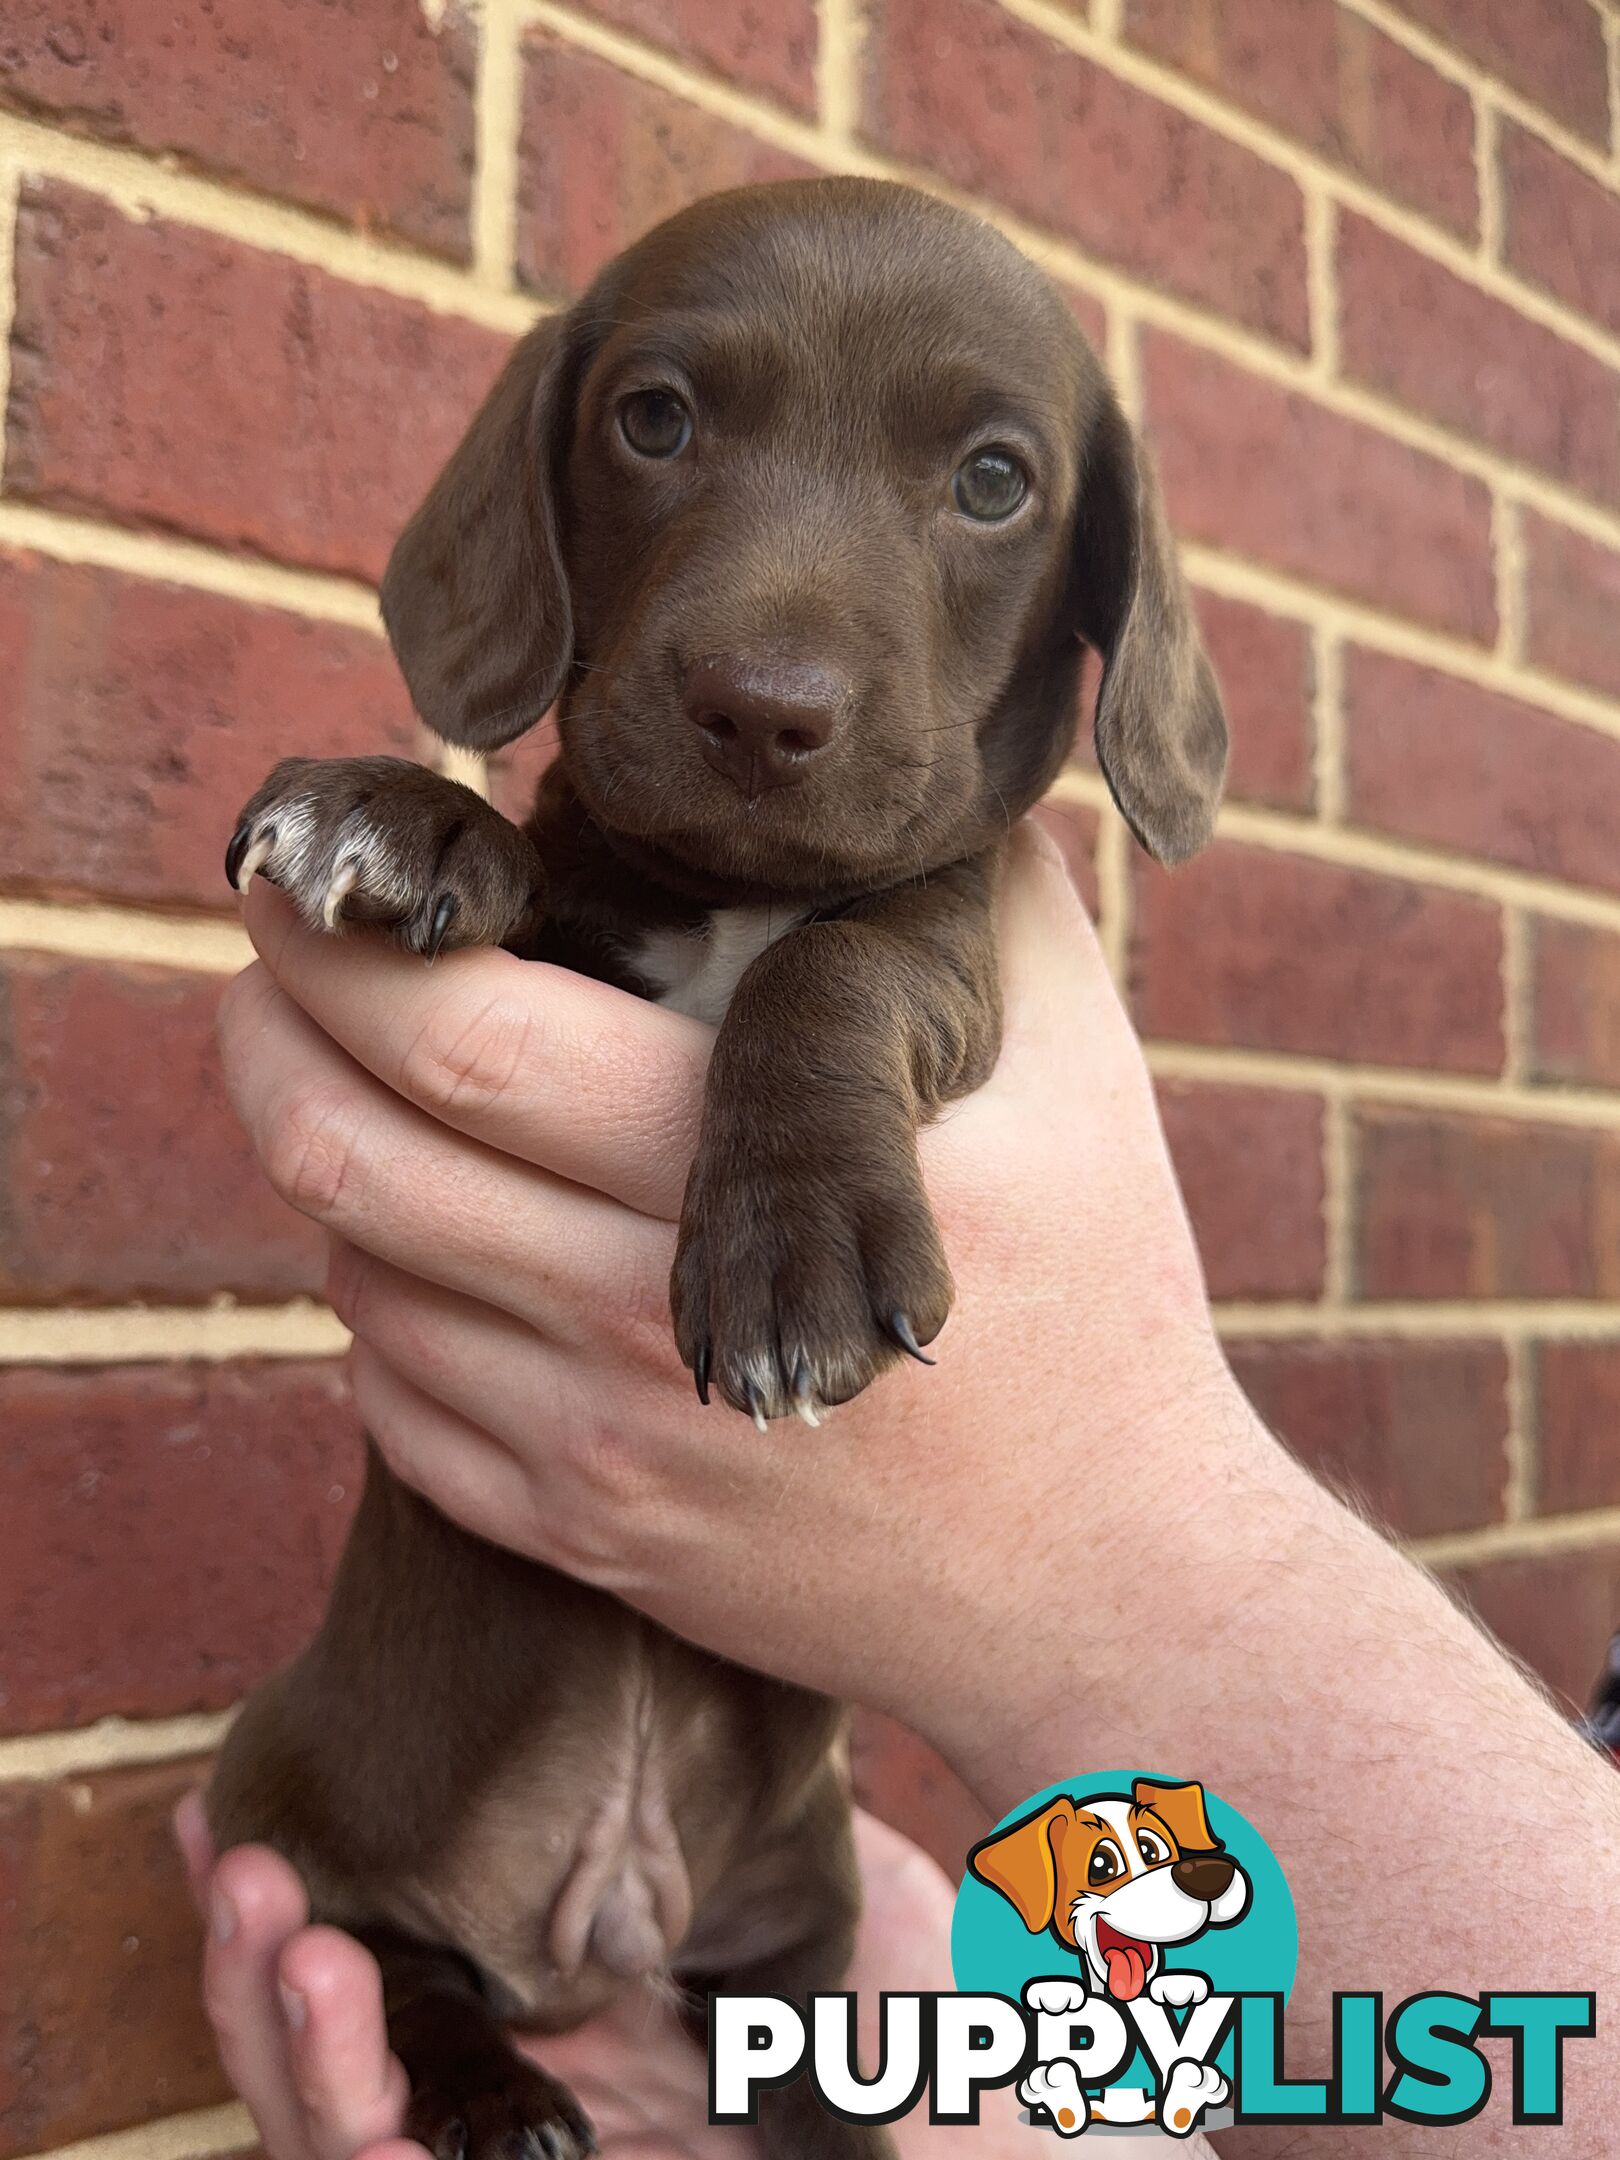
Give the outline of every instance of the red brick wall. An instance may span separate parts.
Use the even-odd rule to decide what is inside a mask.
[[[1557,1688],[1583,1693],[1620,1606],[1620,188],[1617,0],[483,0],[225,1],[184,12],[127,0],[12,0],[0,46],[0,363],[7,391],[0,504],[0,1512],[0,1973],[0,2160],[170,2117],[148,2150],[181,2156],[240,2143],[194,2009],[192,1932],[162,1822],[237,1699],[307,1628],[351,1497],[356,1455],[313,1238],[258,1183],[223,1106],[209,1038],[212,1001],[243,948],[216,871],[229,814],[274,753],[414,742],[370,592],[390,537],[523,325],[646,223],[695,194],[743,179],[848,167],[920,179],[988,209],[1061,280],[1154,439],[1236,729],[1232,797],[1216,847],[1172,881],[1133,857],[1084,754],[1060,788],[1073,861],[1145,1032],[1235,1367],[1277,1429],[1449,1573]],[[954,1859],[974,1824],[966,1797],[915,1747],[867,1727],[858,1753],[865,1788]]]

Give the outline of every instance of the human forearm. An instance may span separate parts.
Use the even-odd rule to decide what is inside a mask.
[[[1328,2069],[1333,1990],[1381,1989],[1388,2006],[1424,1989],[1598,1991],[1597,2037],[1568,2046],[1566,2126],[1542,2131],[1538,2151],[1600,2151],[1620,2095],[1620,2061],[1604,2013],[1620,1975],[1620,1956],[1608,1918],[1620,1869],[1620,1792],[1612,1772],[1431,1580],[1295,1464],[1254,1419],[1236,1392],[1140,1435],[1128,1472],[1094,1503],[1087,1552],[1033,1568],[1020,1593],[1028,1610],[1063,1614],[1063,1625],[1028,1632],[1014,1715],[933,1735],[997,1816],[1054,1780],[1108,1765],[1197,1776],[1250,1819],[1274,1849],[1297,1899],[1302,1959],[1287,2022],[1290,2076]],[[1505,2099],[1467,2130],[1466,2141],[1390,2120],[1380,2130],[1381,2152],[1513,2151],[1517,2142]],[[1364,2131],[1294,2128],[1234,2132],[1232,2151],[1295,2154],[1364,2149]],[[1508,2049],[1492,2047],[1499,2086],[1510,2079]],[[1009,1676],[985,1689],[981,1704],[1011,1686]]]

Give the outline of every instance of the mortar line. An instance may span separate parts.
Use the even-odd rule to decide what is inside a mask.
[[[1313,681],[1310,714],[1312,734],[1311,752],[1314,807],[1318,821],[1332,825],[1342,824],[1346,786],[1343,696],[1343,643],[1341,635],[1331,627],[1319,623],[1312,626]]]
[[[208,2156],[235,2153],[257,2145],[257,2131],[244,2105],[230,2103],[130,2127],[40,2152],[36,2160],[208,2160]]]
[[[1524,539],[1520,504],[1498,493],[1492,505],[1492,550],[1498,625],[1496,656],[1510,668],[1524,662],[1526,627],[1526,576]]]
[[[514,291],[522,77],[519,20],[514,0],[479,0],[480,51],[475,96],[476,149],[472,223],[474,276],[493,293],[510,294]]]
[[[0,155],[28,176],[46,177],[99,196],[126,216],[142,222],[155,215],[317,268],[357,285],[417,301],[437,313],[453,313],[515,335],[533,319],[536,304],[518,295],[499,294],[481,286],[471,271],[413,249],[390,236],[368,234],[274,198],[247,192],[130,149],[63,133],[35,119],[0,113]]]
[[[221,1744],[235,1711],[198,1713],[143,1720],[109,1717],[87,1726],[0,1739],[0,1784],[45,1780],[87,1775],[109,1768],[152,1764],[211,1753]]]
[[[4,468],[9,432],[6,422],[9,410],[12,340],[17,298],[15,240],[20,191],[20,172],[11,160],[0,160],[0,488],[4,487]]]
[[[362,630],[380,639],[383,633],[376,595],[371,586],[342,576],[287,566],[168,535],[146,532],[8,498],[0,501],[0,546],[36,552],[62,563],[83,563]]]
[[[1503,1495],[1503,1522],[1518,1524],[1536,1515],[1539,1453],[1529,1372],[1530,1346],[1523,1332],[1514,1329],[1504,1337],[1507,1360],[1507,1405],[1506,1470]]]
[[[1336,271],[1337,207],[1333,197],[1324,186],[1313,183],[1304,190],[1304,227],[1308,316],[1310,328],[1309,372],[1325,382],[1334,381],[1340,373],[1339,308]]]
[[[1097,932],[1108,969],[1122,1000],[1129,1006],[1132,903],[1129,853],[1132,839],[1117,810],[1109,803],[1100,813],[1097,831],[1095,869],[1099,903]]]
[[[1504,196],[1500,160],[1500,132],[1498,108],[1490,95],[1475,88],[1472,94],[1475,128],[1474,152],[1480,223],[1478,254],[1483,265],[1506,269],[1503,253],[1504,239]]]
[[[18,1308],[0,1309],[0,1365],[98,1366],[107,1364],[188,1361],[217,1362],[239,1358],[331,1359],[344,1353],[351,1338],[333,1313],[305,1298],[281,1306],[220,1303],[205,1307],[150,1306]]]
[[[1414,1540],[1405,1548],[1427,1567],[1453,1566],[1558,1555],[1597,1547],[1620,1540],[1620,1507],[1609,1507],[1569,1516],[1536,1518]]]
[[[1503,1080],[1514,1085],[1524,1086],[1530,1075],[1532,1020],[1530,1006],[1531,985],[1530,932],[1525,910],[1515,904],[1504,907],[1502,918],[1502,994],[1504,1047]]]
[[[1342,1081],[1324,1090],[1323,1121],[1323,1156],[1324,1300],[1335,1305],[1348,1302],[1354,1291],[1353,1242],[1355,1207],[1354,1147],[1350,1111],[1345,1087]]]
[[[865,25],[858,11],[858,0],[819,0],[816,75],[816,103],[821,133],[828,144],[843,152],[855,141],[859,119],[860,101],[859,75],[861,50]]]
[[[0,897],[0,951],[54,955],[117,964],[135,964],[227,975],[237,973],[253,959],[253,950],[239,922],[195,916],[170,916],[133,907]]]
[[[1227,1341],[1392,1339],[1436,1342],[1493,1338],[1514,1330],[1545,1340],[1620,1342],[1620,1305],[1613,1301],[1547,1301],[1543,1304],[1483,1299],[1477,1300],[1438,1300],[1428,1303],[1385,1301],[1337,1304],[1301,1302],[1215,1302],[1212,1308],[1218,1332]]]
[[[1611,9],[1604,9],[1603,20],[1607,49],[1610,121],[1610,154],[1616,174],[1610,178],[1610,185],[1615,186],[1620,175],[1620,15]]]
[[[1501,906],[1517,903],[1560,918],[1613,928],[1620,924],[1620,898],[1507,868],[1481,858],[1450,854],[1369,829],[1334,825],[1252,803],[1228,799],[1219,812],[1218,837],[1318,861],[1430,885]],[[1102,807],[1109,800],[1100,776],[1072,766],[1060,774],[1051,791],[1052,796]]]
[[[1142,428],[1144,396],[1141,377],[1139,320],[1133,308],[1123,301],[1106,303],[1106,347],[1107,367],[1122,409],[1134,427]]]

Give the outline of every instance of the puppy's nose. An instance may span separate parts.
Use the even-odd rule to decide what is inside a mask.
[[[761,660],[729,656],[697,660],[686,673],[685,713],[699,733],[706,758],[751,800],[766,790],[797,782],[837,732],[851,697],[851,684],[838,670],[809,662]]]
[[[1202,1902],[1212,1903],[1223,1894],[1232,1882],[1235,1872],[1234,1862],[1222,1855],[1207,1854],[1196,1857],[1182,1857],[1172,1865],[1171,1874],[1174,1884],[1188,1895]]]

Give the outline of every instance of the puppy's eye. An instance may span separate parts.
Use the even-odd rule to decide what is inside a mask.
[[[1090,1859],[1087,1872],[1088,1884],[1094,1887],[1113,1881],[1124,1873],[1123,1859],[1117,1847],[1105,1840],[1095,1848]]]
[[[619,406],[618,419],[621,432],[629,447],[640,456],[656,459],[674,458],[685,448],[692,435],[691,416],[682,400],[671,392],[660,389],[649,389],[632,394]]]
[[[952,491],[957,507],[967,516],[980,522],[999,522],[1011,516],[1025,500],[1029,485],[1027,473],[1017,459],[1003,450],[984,450],[966,459],[953,476]]]
[[[1137,1844],[1143,1860],[1149,1866],[1156,1866],[1169,1858],[1168,1850],[1160,1840],[1150,1833],[1138,1831],[1137,1836]]]

